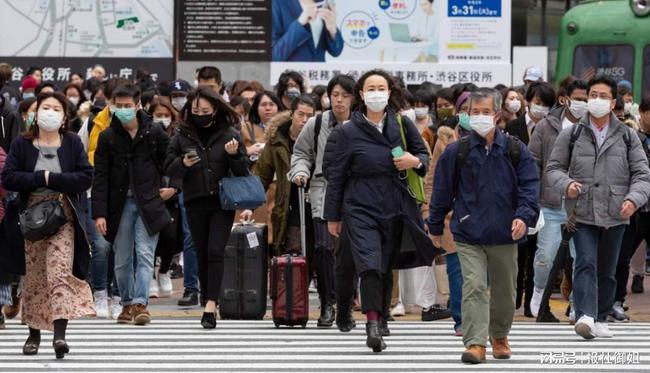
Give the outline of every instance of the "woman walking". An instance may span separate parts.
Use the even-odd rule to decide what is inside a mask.
[[[34,355],[38,353],[41,337],[40,330],[54,330],[53,345],[57,358],[62,358],[70,350],[64,338],[68,320],[95,314],[90,287],[85,280],[89,262],[89,246],[82,222],[86,221],[84,216],[85,192],[92,184],[92,171],[80,139],[77,135],[67,131],[66,99],[61,93],[45,93],[38,97],[35,124],[25,134],[16,138],[11,147],[2,175],[3,185],[7,190],[19,192],[23,207],[28,209],[41,202],[59,200],[66,220],[55,234],[36,241],[25,240],[25,269],[24,288],[22,292],[22,320],[29,326],[29,336],[23,348],[23,355]]]
[[[417,250],[411,259],[420,263],[413,265],[403,264],[402,269],[432,263],[436,251],[423,229],[423,222],[419,214],[418,202],[414,198],[406,180],[406,172],[411,169],[421,176],[425,175],[429,161],[428,151],[415,125],[407,118],[398,116],[401,100],[399,91],[390,75],[383,70],[371,70],[363,75],[357,83],[357,102],[361,103],[358,111],[353,114],[351,120],[330,136],[335,136],[332,162],[328,169],[328,185],[325,203],[325,216],[330,234],[338,237],[344,229],[356,268],[361,280],[362,311],[366,316],[367,346],[380,353],[386,347],[381,336],[390,334],[386,323],[392,288],[392,270],[399,256],[403,233],[409,234]]]
[[[234,126],[239,120],[237,113],[217,94],[210,89],[200,87],[188,96],[188,102],[181,111],[182,122],[178,134],[171,140],[165,165],[169,178],[182,180],[183,199],[187,210],[189,226],[197,251],[201,292],[206,302],[201,324],[206,329],[216,328],[216,302],[219,296],[223,276],[225,247],[227,243],[234,220],[235,212],[222,209],[219,197],[219,181],[231,173],[237,176],[244,176],[248,174],[245,148]]]

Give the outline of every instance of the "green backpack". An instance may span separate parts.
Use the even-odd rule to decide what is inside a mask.
[[[408,189],[409,193],[417,202],[421,204],[426,202],[423,177],[419,176],[413,169],[406,170]],[[397,120],[399,124],[402,141],[405,153],[408,150],[407,143],[405,134],[405,130],[402,119],[402,115],[398,115]]]

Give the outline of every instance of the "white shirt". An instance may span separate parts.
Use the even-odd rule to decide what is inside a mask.
[[[562,130],[563,130],[567,128],[571,127],[575,124],[572,122],[565,116],[562,122]]]
[[[365,114],[364,116],[368,123],[378,130],[379,132],[383,134],[383,130],[385,123],[386,114],[384,113],[383,117],[382,118],[379,123],[376,123],[372,122]]]
[[[590,127],[594,133],[595,136],[598,144],[599,149],[600,148],[604,142],[607,136],[609,126],[609,122],[601,129],[599,130],[594,124],[590,117],[589,123],[590,121]]]
[[[532,131],[536,124],[529,115],[528,111],[527,113],[526,111],[525,117],[527,128],[529,135],[531,135]]]

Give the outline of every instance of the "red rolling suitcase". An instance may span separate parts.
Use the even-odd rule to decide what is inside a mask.
[[[305,191],[304,187],[299,187],[299,195],[301,243],[302,256],[290,255],[283,255],[278,257],[274,257],[271,262],[271,286],[272,314],[274,323],[277,329],[280,325],[295,326],[300,325],[305,328],[309,318],[309,272],[306,258],[305,201],[304,195]]]

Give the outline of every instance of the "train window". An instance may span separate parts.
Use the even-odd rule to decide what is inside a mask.
[[[650,45],[646,45],[645,49],[643,51],[643,92],[650,92]]]
[[[573,75],[585,80],[589,80],[596,75],[604,74],[612,78],[617,81],[624,80],[633,81],[634,71],[634,47],[631,45],[584,45],[576,47],[573,64]]]

